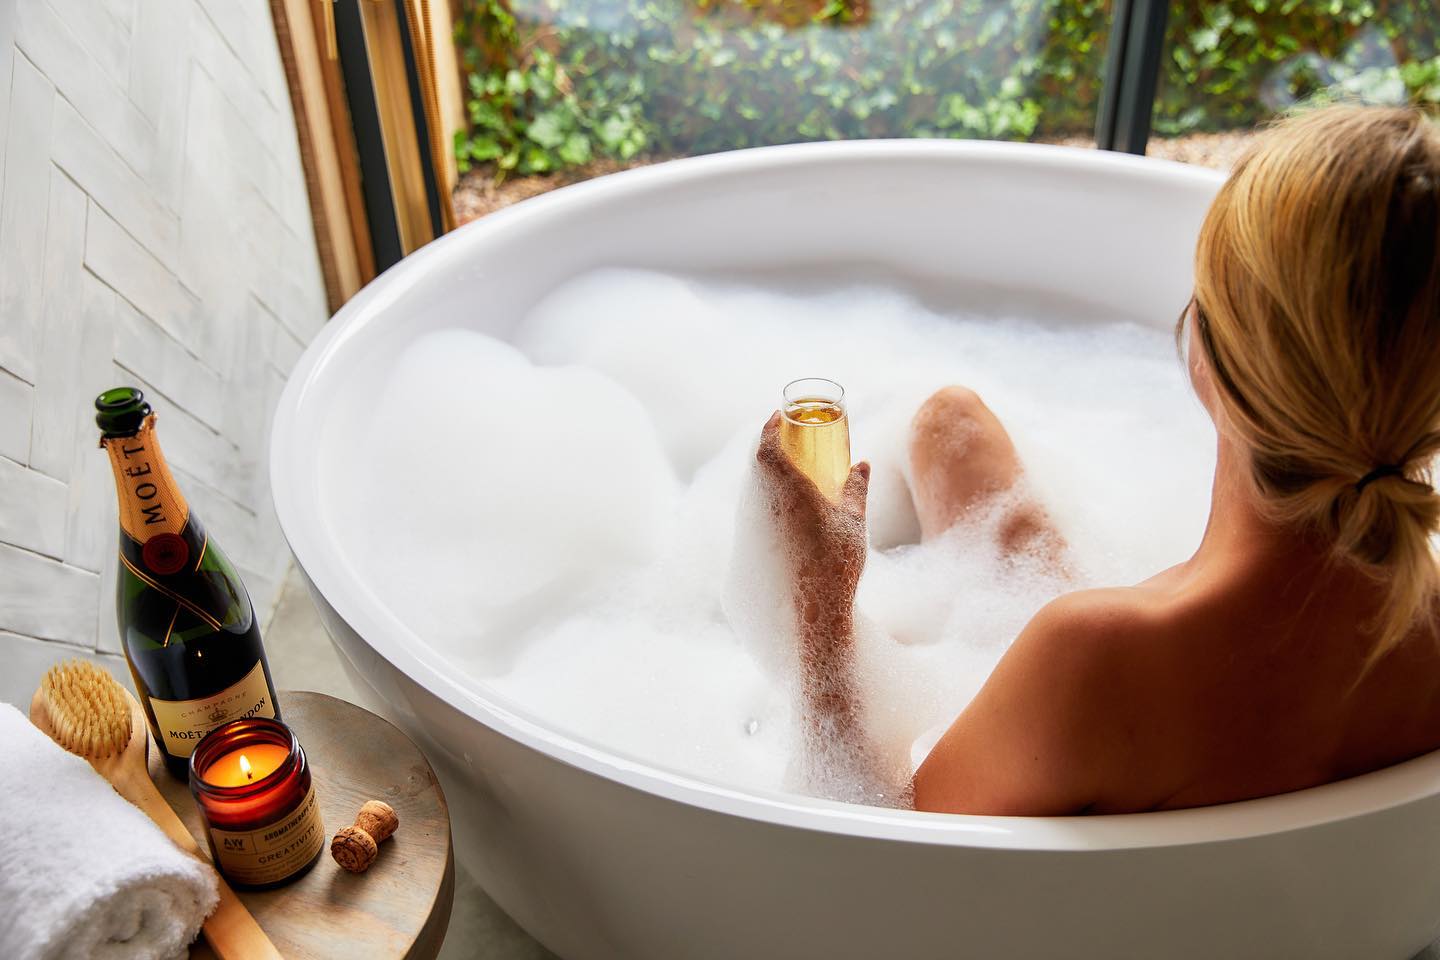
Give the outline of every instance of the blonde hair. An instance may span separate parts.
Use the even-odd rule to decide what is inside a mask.
[[[1385,587],[1384,602],[1371,628],[1377,637],[1367,668],[1421,624],[1435,624],[1440,573],[1431,538],[1440,525],[1440,497],[1433,488],[1433,462],[1440,452],[1440,129],[1415,109],[1342,106],[1311,111],[1280,122],[1241,160],[1206,215],[1196,254],[1195,324],[1226,420],[1251,457],[1251,477],[1269,516],[1277,522],[1302,526],[1325,537],[1339,559],[1357,565]]]

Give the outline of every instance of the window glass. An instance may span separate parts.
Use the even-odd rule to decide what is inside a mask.
[[[481,188],[494,194],[497,179],[517,193],[650,160],[779,143],[850,138],[950,137],[1087,142],[1093,130],[1110,20],[1110,0],[524,0],[463,0],[457,36],[467,73],[470,132],[456,143],[460,162],[486,179]]]

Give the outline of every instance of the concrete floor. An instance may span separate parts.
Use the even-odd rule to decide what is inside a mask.
[[[343,672],[336,652],[326,634],[303,581],[292,569],[283,586],[281,596],[264,636],[265,647],[276,686],[282,689],[313,690],[353,702],[361,699]],[[440,955],[441,960],[556,960],[555,956],[527,934],[497,906],[468,874],[457,866],[455,901],[446,941]]]

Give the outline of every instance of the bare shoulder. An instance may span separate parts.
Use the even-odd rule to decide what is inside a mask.
[[[1124,588],[1084,591],[1062,596],[1040,610],[1021,633],[976,697],[945,734],[915,776],[916,808],[990,814],[1051,815],[1080,812],[1093,806],[1116,774],[1117,753],[1123,753],[1129,713],[1124,704],[1135,701],[1135,658],[1150,646],[1162,619],[1144,590]]]
[[[1039,646],[1061,645],[1073,649],[1078,656],[1103,654],[1111,644],[1143,639],[1162,627],[1165,617],[1162,606],[1145,589],[1130,587],[1078,591],[1060,596],[1039,610],[1018,637],[1015,646],[1021,648]]]
[[[1108,686],[1128,672],[1123,667],[1162,630],[1167,618],[1145,591],[1130,587],[1079,591],[1059,597],[1042,608],[1023,629],[993,674],[1001,687],[1023,681],[1027,685],[1026,694],[1044,693],[1067,701],[1078,696],[1086,700],[1090,684],[1103,680]],[[1084,688],[1074,685],[1085,680]]]

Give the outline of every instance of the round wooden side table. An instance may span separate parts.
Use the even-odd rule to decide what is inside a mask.
[[[280,691],[283,719],[305,748],[327,835],[325,852],[306,875],[278,889],[237,893],[286,960],[402,960],[434,960],[444,939],[454,900],[454,867],[447,802],[427,760],[405,735],[385,720],[348,702],[314,692]],[[381,845],[378,858],[364,874],[347,874],[329,855],[328,838],[352,822],[363,801],[381,799],[396,809],[400,825],[395,834]],[[203,849],[208,849],[200,817],[188,785],[168,774],[153,748],[149,755],[151,777]],[[192,948],[190,957],[209,960],[215,956],[202,937]]]

